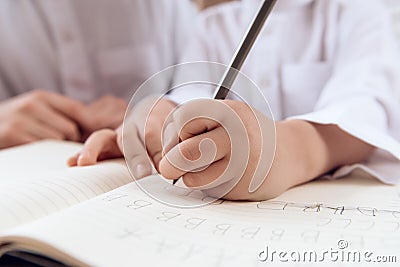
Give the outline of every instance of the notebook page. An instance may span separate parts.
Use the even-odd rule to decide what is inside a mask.
[[[53,246],[54,250],[61,251],[78,260],[94,266],[124,266],[161,264],[167,266],[251,266],[266,265],[260,259],[260,254],[267,247],[271,250],[297,251],[301,253],[310,250],[319,252],[317,259],[321,259],[323,251],[343,251],[337,246],[348,243],[347,251],[372,252],[371,257],[382,254],[400,257],[398,250],[400,243],[399,214],[400,188],[382,185],[368,178],[354,177],[346,180],[326,181],[318,181],[298,187],[273,200],[255,203],[218,201],[211,205],[193,209],[181,209],[163,205],[146,195],[133,183],[33,223],[6,233],[9,237],[1,237],[0,243],[23,237]],[[153,185],[153,192],[164,194],[164,198],[191,198],[195,201],[204,201],[201,197],[167,186],[154,176],[141,181]],[[343,202],[336,197],[354,193],[354,190],[358,191],[353,196],[349,195]],[[39,244],[32,243],[31,249]],[[370,201],[372,195],[376,201]],[[343,262],[334,262],[340,266]],[[51,249],[45,252],[51,254]]]
[[[41,141],[26,145],[9,148],[0,150],[0,184],[5,181],[12,180],[16,177],[28,177],[34,173],[40,173],[52,171],[57,171],[67,169],[66,160],[71,156],[79,152],[82,147],[82,144],[78,143],[63,141],[52,141]]]
[[[35,220],[112,190],[132,181],[123,160],[115,160],[102,163],[94,166],[69,168],[65,165],[67,157],[73,155],[74,151],[81,146],[72,143],[60,142],[42,142],[0,153],[0,161],[3,166],[0,182],[0,231],[28,222]],[[18,165],[19,159],[28,161],[28,169]]]

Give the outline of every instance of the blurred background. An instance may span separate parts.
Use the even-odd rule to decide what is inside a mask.
[[[399,48],[400,50],[400,1],[398,0],[385,0],[389,8],[392,13],[394,23],[395,27],[395,31],[396,31]]]

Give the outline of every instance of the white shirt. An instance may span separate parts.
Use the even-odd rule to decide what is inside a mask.
[[[378,0],[279,0],[242,69],[260,88],[270,104],[275,120],[292,119],[300,119],[322,124],[335,124],[348,133],[378,148],[368,161],[352,166],[346,166],[336,171],[332,177],[342,177],[358,167],[387,183],[400,183],[400,104],[394,92],[400,85],[399,61],[389,16],[382,2]],[[242,0],[210,8],[200,15],[197,27],[197,39],[188,48],[182,58],[186,61],[206,60],[228,64],[248,26],[259,7],[261,1],[251,0]],[[187,90],[186,95],[191,95]]]
[[[127,99],[142,82],[155,73],[169,66],[179,62],[178,53],[185,44],[195,10],[187,0],[83,0],[76,1],[64,0],[1,0],[0,5],[0,100],[34,89],[44,89],[59,92],[80,100],[89,101],[107,93]]]

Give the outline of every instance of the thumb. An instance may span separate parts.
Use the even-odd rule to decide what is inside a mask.
[[[142,141],[139,136],[137,128],[134,123],[124,123],[123,128],[118,129],[118,145],[121,149],[123,151],[126,162],[131,173],[135,179],[139,179],[152,174],[152,165],[148,156],[146,150]]]

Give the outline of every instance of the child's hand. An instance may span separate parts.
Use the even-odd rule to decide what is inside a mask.
[[[157,170],[167,179],[177,179],[181,177],[187,186],[199,188],[209,195],[234,200],[264,200],[277,196],[289,188],[311,180],[337,167],[362,161],[372,153],[373,147],[343,131],[335,125],[321,125],[299,120],[276,122],[276,134],[273,121],[242,102],[228,100],[220,101],[205,99],[188,102],[169,115],[176,105],[167,100],[160,100],[154,108],[155,99],[148,98],[138,104],[129,120],[125,121],[123,141],[121,127],[117,131],[102,130],[95,133],[88,139],[82,151],[69,160],[69,164],[80,166],[94,164],[99,160],[122,156],[122,140],[125,144],[124,155],[136,179],[152,174],[152,162]],[[161,128],[167,120],[165,131]],[[161,138],[164,133],[164,149]]]
[[[77,154],[68,159],[67,164],[70,166],[85,166],[92,165],[98,162],[98,161],[115,158],[122,157],[122,148],[120,140],[121,132],[121,127],[116,130],[105,129],[94,132],[86,141],[82,150]]]
[[[210,103],[201,102],[214,100],[202,100],[186,103],[174,113],[174,122],[179,138],[167,145],[166,154],[160,162],[159,169],[162,175],[168,179],[177,179],[182,176],[183,182],[189,187],[199,188],[209,195],[234,200],[263,200],[272,198],[282,193],[289,188],[311,180],[340,166],[362,161],[373,151],[373,147],[348,134],[335,125],[321,125],[299,120],[285,121],[276,123],[276,149],[274,159],[274,130],[272,121],[258,112],[253,110],[247,104],[237,101],[225,100],[220,102],[231,108],[231,113],[235,113],[243,123],[244,131],[235,124],[235,116],[220,110],[215,113],[221,124],[209,119],[202,118],[192,119],[199,116],[199,111],[209,110],[218,108]],[[242,152],[242,156],[233,158],[236,151]]]
[[[259,194],[257,189],[264,184],[273,160],[275,151],[275,133],[274,122],[242,102],[227,100],[222,101],[202,99],[189,102],[178,108],[173,115],[173,124],[179,137],[172,141],[167,141],[165,155],[162,159],[159,166],[160,173],[167,179],[176,179],[182,176],[183,181],[186,186],[200,189],[213,197],[223,197],[229,199],[255,199]],[[275,192],[278,188],[270,188],[269,191]],[[266,181],[272,186],[274,182]],[[175,138],[167,137],[165,139],[170,140]]]
[[[175,104],[165,99],[158,100],[157,98],[149,97],[138,103],[123,126],[122,125],[116,130],[105,129],[94,132],[87,140],[82,151],[68,160],[68,166],[83,166],[92,165],[102,160],[125,156],[125,160],[130,164],[132,173],[136,179],[141,178],[152,174],[152,164],[149,159],[155,164],[156,169],[161,158],[161,135],[163,122],[169,113],[175,106]],[[128,146],[124,152],[123,141]],[[146,150],[144,146],[146,140]],[[143,130],[146,126],[146,131]],[[156,105],[153,104],[157,101]]]

